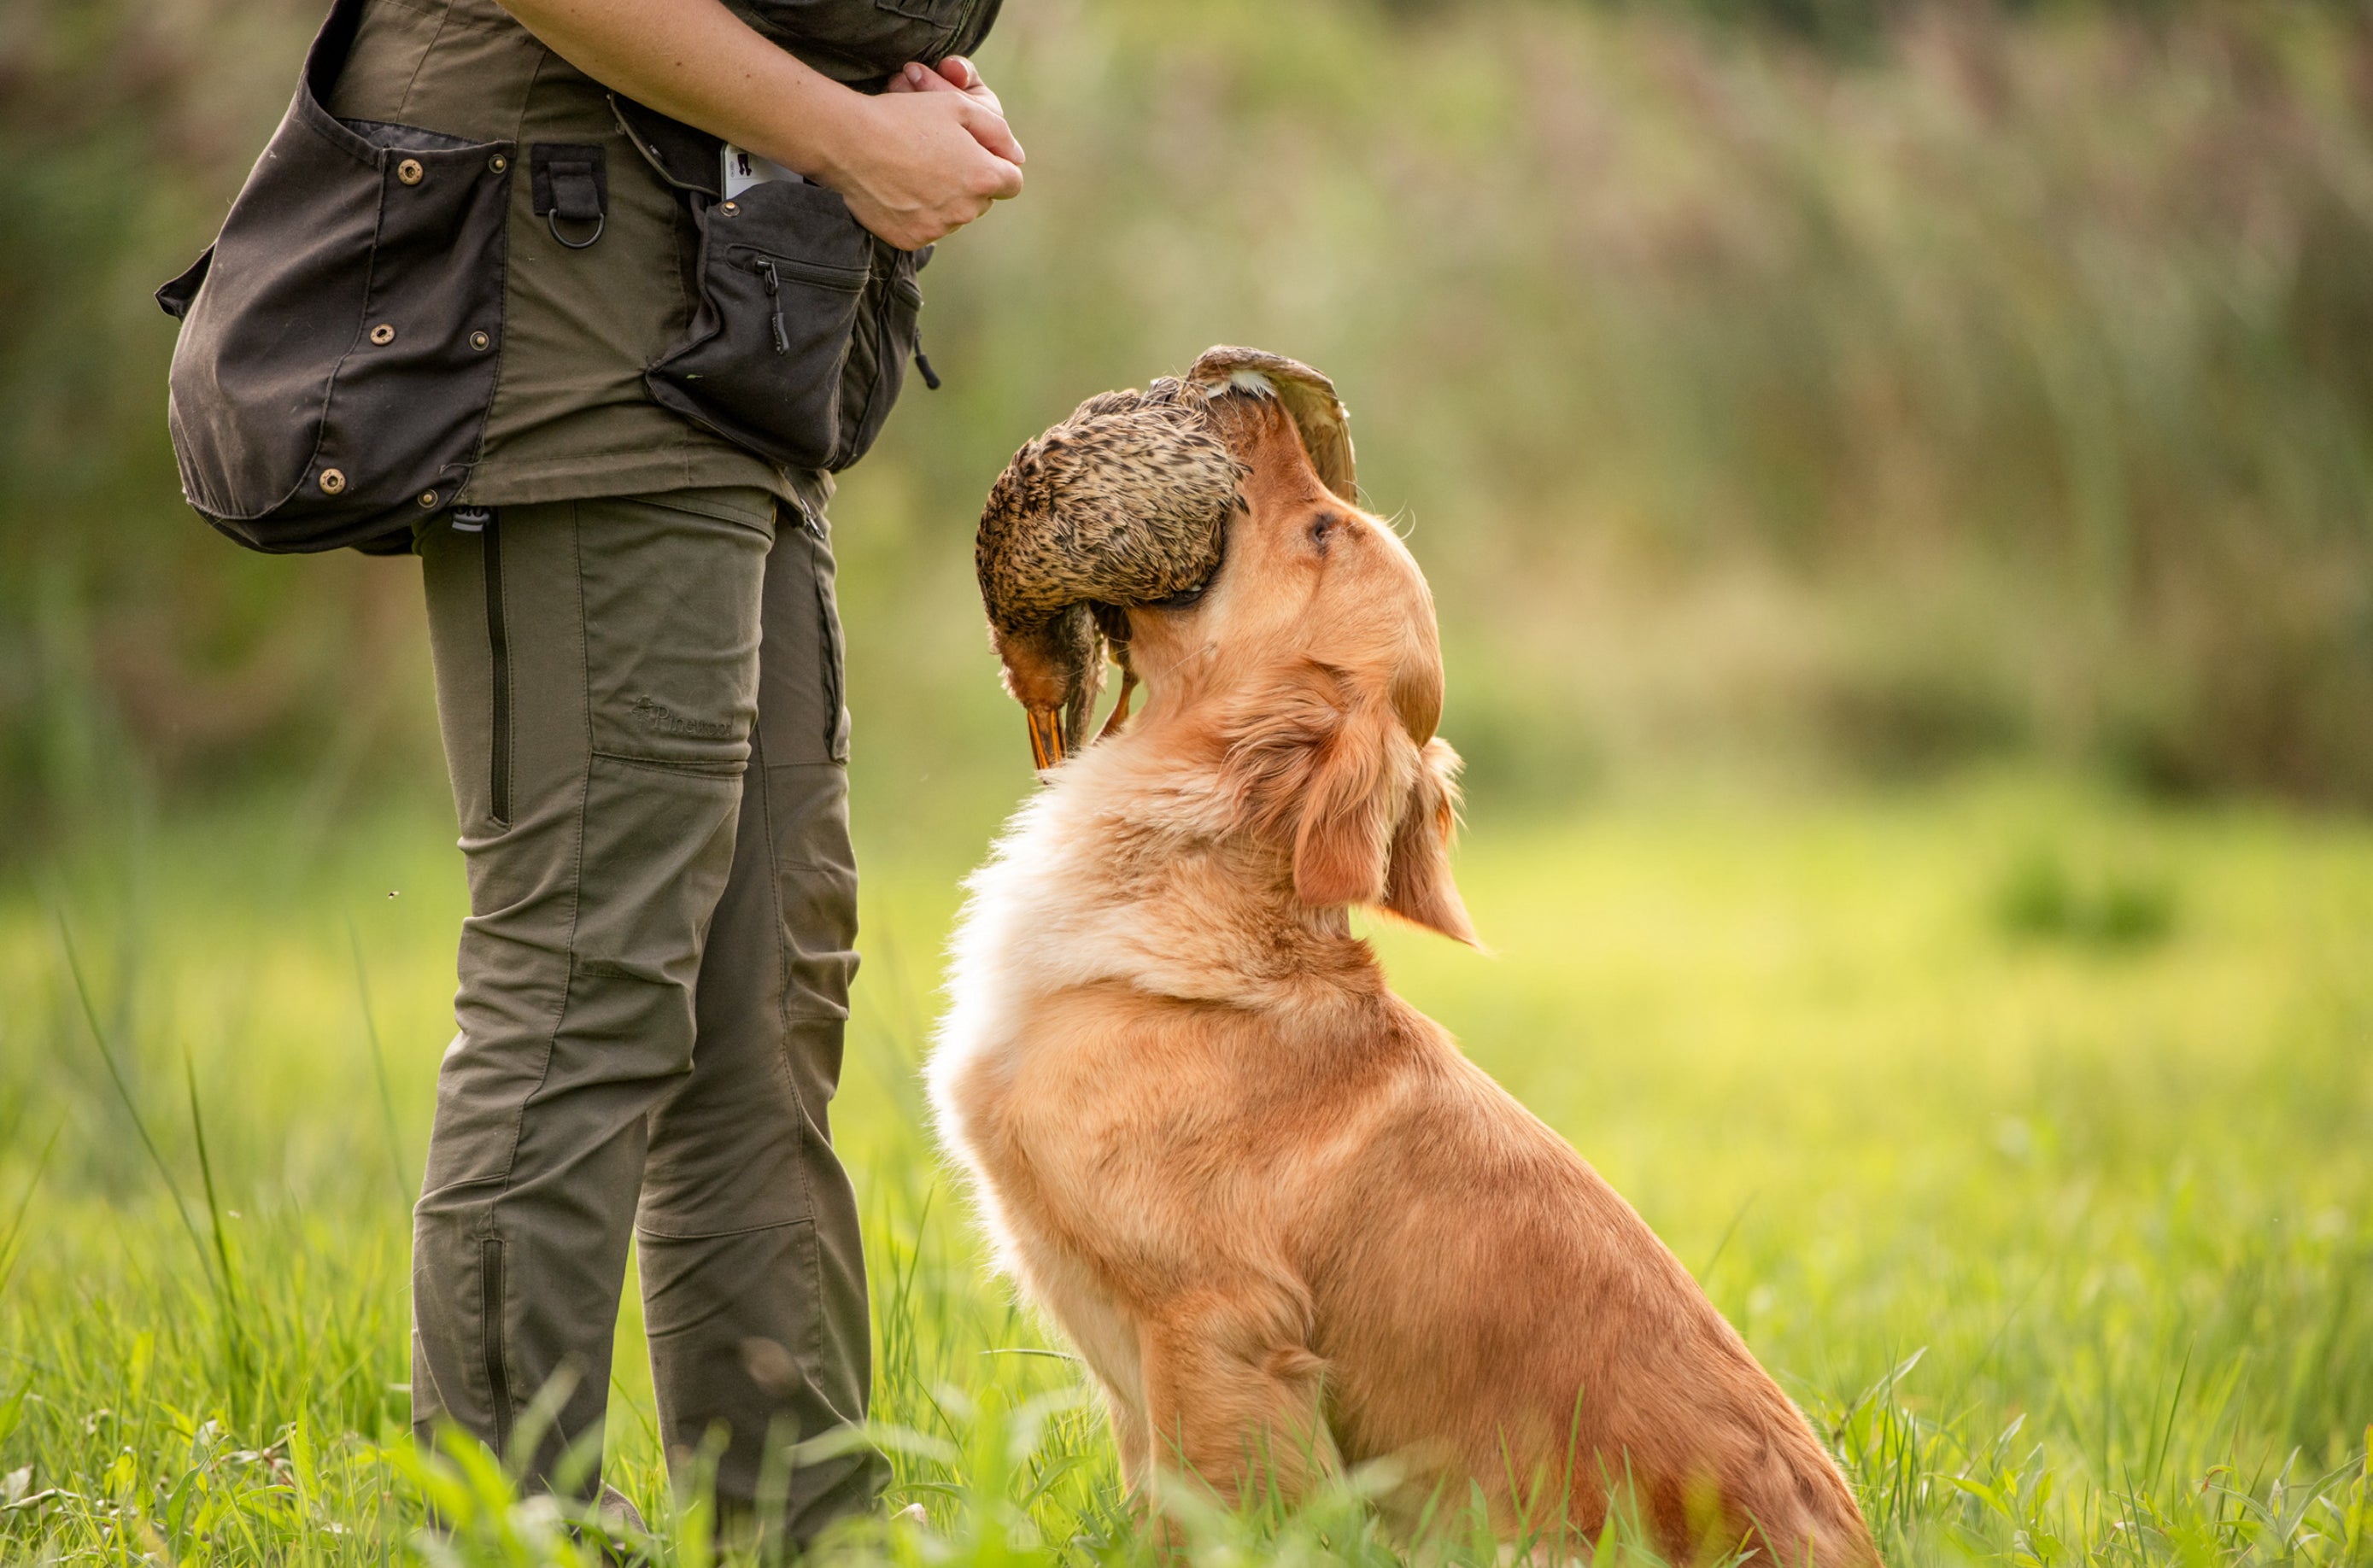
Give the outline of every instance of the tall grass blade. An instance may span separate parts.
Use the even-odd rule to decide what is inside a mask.
[[[32,1202],[64,1129],[63,1121],[52,1133],[36,1163],[32,1176],[5,1233],[0,1233],[0,1292],[4,1292],[18,1258],[24,1225]]]
[[[234,1414],[240,1413],[236,1395],[241,1391],[253,1394],[257,1366],[241,1314],[237,1275],[203,1123],[193,1064],[185,1051],[184,1069],[193,1129],[218,1268],[216,1299],[227,1355],[239,1378],[235,1390]]]
[[[210,1275],[213,1268],[206,1246],[196,1226],[187,1202],[140,1111],[99,1018],[67,923],[62,912],[56,920],[69,971],[85,1017],[119,1096],[150,1160],[175,1205],[184,1229]]]
[[[404,1173],[401,1142],[382,1043],[377,1026],[365,959],[357,929],[350,916],[347,924],[359,1001],[371,1054],[395,1194],[399,1202],[408,1205],[412,1189]]]

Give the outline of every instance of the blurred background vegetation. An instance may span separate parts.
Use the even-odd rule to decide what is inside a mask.
[[[1438,589],[1452,664],[1451,733],[1480,797],[1554,803],[1670,766],[1779,777],[1900,778],[2004,757],[2041,756],[2148,790],[2373,804],[2373,9],[2343,4],[1897,4],[1892,0],[1701,0],[1676,6],[1440,0],[1015,0],[983,62],[1032,153],[1030,191],[949,244],[931,272],[926,341],[949,385],[907,403],[836,506],[865,787],[876,820],[991,819],[1011,801],[1023,751],[980,634],[967,546],[981,495],[1013,447],[1089,392],[1178,368],[1210,341],[1258,342],[1327,369],[1352,407],[1371,503],[1400,520]],[[13,0],[0,16],[0,856],[145,807],[265,786],[321,822],[376,791],[440,787],[412,563],[248,556],[180,506],[161,413],[171,329],[147,294],[205,242],[284,102],[320,0]]]
[[[946,1387],[1023,1398],[1070,1379],[982,1270],[963,1203],[936,1180],[914,1079],[959,875],[1028,784],[1023,726],[997,684],[970,574],[978,503],[1013,448],[1091,392],[1179,368],[1214,340],[1259,343],[1326,368],[1350,403],[1370,501],[1401,525],[1438,591],[1474,825],[1459,873],[1496,958],[1387,933],[1395,979],[1634,1199],[1842,1450],[1895,1562],[2365,1568],[2373,1536],[2373,0],[1012,0],[984,63],[1031,154],[1028,193],[948,243],[926,277],[936,394],[916,388],[834,507],[850,653],[866,949],[836,1138],[867,1196],[883,1413],[975,1455],[997,1422],[949,1415]],[[180,504],[162,414],[171,330],[148,296],[205,242],[282,107],[322,0],[0,0],[0,1557],[381,1562],[415,1518],[377,1447],[403,1430],[403,1200],[417,1177],[462,907],[413,562],[245,554]],[[901,1481],[945,1530],[1036,1508],[1038,1546],[948,1560],[1082,1562],[1118,1507],[1108,1447],[1084,1415],[1047,1436],[1033,1482],[901,1452]],[[631,1291],[611,1474],[653,1511],[665,1495]]]

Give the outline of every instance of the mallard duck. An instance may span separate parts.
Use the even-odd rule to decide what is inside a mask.
[[[1202,354],[1183,377],[1163,377],[1145,389],[1104,392],[1081,404],[1070,417],[1023,445],[991,488],[976,537],[976,565],[994,648],[1003,663],[1005,688],[1024,708],[1035,765],[1043,771],[1079,747],[1101,686],[1106,649],[1122,671],[1123,687],[1107,730],[1124,721],[1135,679],[1127,656],[1126,607],[1171,601],[1202,591],[1221,562],[1228,520],[1242,505],[1239,486],[1246,474],[1229,409],[1233,399],[1276,400],[1290,414],[1321,483],[1348,500],[1356,495],[1356,477],[1347,415],[1327,378],[1297,361],[1255,349],[1218,345]]]

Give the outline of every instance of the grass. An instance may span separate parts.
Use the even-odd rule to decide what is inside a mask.
[[[2365,1446],[2373,1393],[2373,827],[2250,811],[2146,809],[2046,781],[2012,778],[1875,799],[1614,799],[1559,819],[1479,821],[1460,869],[1493,958],[1401,932],[1379,933],[1398,982],[1637,1203],[1841,1451],[1893,1562],[2373,1564]],[[130,830],[0,895],[0,1562],[382,1563],[406,1555],[431,1495],[460,1526],[442,1555],[467,1562],[584,1560],[547,1510],[517,1501],[485,1456],[412,1454],[405,1433],[405,1214],[442,1040],[460,894],[448,823],[399,810],[292,860],[280,815],[258,810]],[[916,1078],[956,873],[979,845],[933,852],[879,837],[868,847],[866,964],[837,1128],[867,1201],[879,1340],[877,1408],[906,1500],[932,1522],[852,1536],[840,1550],[906,1563],[1075,1562],[1134,1555],[1108,1445],[1071,1363],[984,1273],[966,1220],[919,1130]],[[1301,1511],[1207,1521],[1196,1536],[1203,1562],[1385,1561],[1350,1488]],[[708,1562],[663,1477],[630,1290],[607,1471],[653,1518],[662,1562]],[[1496,1564],[1497,1544],[1452,1531],[1439,1556]]]

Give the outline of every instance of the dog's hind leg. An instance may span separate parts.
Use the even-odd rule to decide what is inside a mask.
[[[1124,1391],[1106,1384],[1102,1390],[1120,1463],[1123,1480],[1130,1496],[1141,1499],[1151,1494],[1152,1449],[1149,1420],[1143,1408]]]
[[[1176,1484],[1197,1489],[1232,1507],[1270,1501],[1289,1507],[1341,1466],[1323,1415],[1324,1362],[1297,1339],[1286,1340],[1274,1332],[1277,1316],[1231,1303],[1213,1310],[1168,1315],[1144,1328],[1142,1354],[1157,1504],[1162,1492]]]

